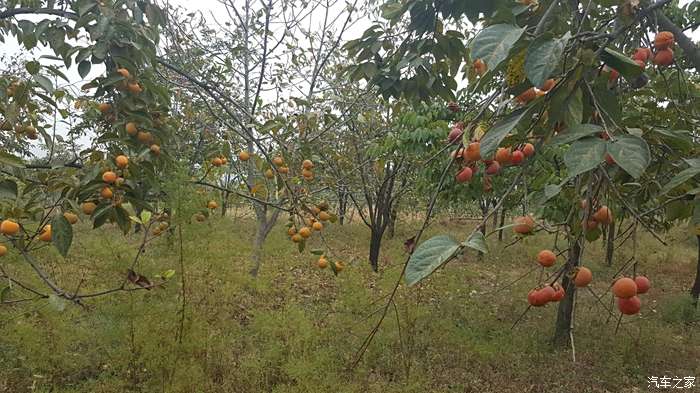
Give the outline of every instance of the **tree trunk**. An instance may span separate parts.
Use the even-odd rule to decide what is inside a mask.
[[[371,228],[371,236],[369,248],[369,258],[372,269],[376,273],[378,270],[378,263],[380,252],[381,243],[383,235],[383,230],[380,228]]]
[[[612,266],[613,259],[615,246],[616,227],[616,223],[613,221],[608,227],[607,239],[606,244],[606,262],[608,266]]]
[[[337,211],[339,225],[343,225],[345,222],[345,217],[347,213],[348,203],[348,195],[345,189],[341,188],[338,192],[338,213]]]
[[[499,228],[501,228],[505,225],[506,208],[501,208],[500,215],[500,223]],[[503,241],[503,235],[504,231],[505,230],[501,229],[499,230],[498,239],[499,242]]]
[[[229,195],[228,191],[224,191],[222,197],[221,213],[221,217],[225,217],[228,209],[228,203]]]
[[[495,231],[498,227],[499,219],[499,213],[497,210],[493,215],[493,227]]]
[[[556,346],[566,346],[568,341],[572,326],[572,321],[574,306],[574,297],[576,289],[573,282],[568,275],[569,272],[579,265],[581,253],[581,243],[576,239],[570,249],[566,270],[563,275],[562,286],[565,290],[566,294],[558,305],[557,316],[553,341]]]
[[[697,235],[696,237],[698,245],[698,255],[696,275],[694,284],[691,290],[691,295],[694,299],[694,303],[697,307],[700,296],[700,235]]]
[[[263,251],[263,245],[267,237],[274,226],[281,211],[280,209],[275,209],[268,219],[267,208],[256,206],[257,226],[256,235],[254,239],[253,248],[251,256],[251,260],[253,263],[253,267],[250,271],[250,274],[254,277],[256,277],[259,271],[261,264],[261,259]]]
[[[395,231],[395,224],[397,217],[397,213],[396,209],[392,209],[390,214],[389,216],[389,220],[387,228],[388,230],[387,236],[390,240],[394,237]]]

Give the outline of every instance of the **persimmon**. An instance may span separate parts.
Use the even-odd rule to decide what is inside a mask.
[[[312,224],[312,228],[317,231],[321,231],[323,228],[323,224],[320,222],[315,222]]]
[[[51,241],[52,237],[52,232],[51,225],[47,223],[42,229],[39,236],[39,240],[47,242]]]
[[[585,287],[592,281],[592,274],[591,270],[585,267],[579,267],[575,270],[575,274],[573,279],[575,286],[580,288]]]
[[[458,103],[454,102],[449,102],[447,107],[451,112],[455,113],[460,111],[460,107]]]
[[[100,193],[100,196],[104,199],[112,199],[113,197],[113,192],[110,187],[103,187]]]
[[[123,155],[119,155],[115,158],[115,162],[118,168],[123,169],[127,167],[129,162],[129,160],[127,156]]]
[[[497,161],[493,161],[487,166],[486,171],[485,171],[487,175],[495,175],[499,173],[501,168],[501,164]]]
[[[289,168],[286,166],[282,166],[278,168],[278,172],[285,175],[289,173]]]
[[[106,183],[110,184],[114,183],[117,178],[117,174],[115,172],[111,171],[105,171],[102,176],[102,180]]]
[[[304,239],[299,233],[292,235],[291,240],[295,243],[299,243],[303,241]]]
[[[288,236],[294,236],[297,232],[295,227],[289,227],[287,231]]]
[[[589,231],[597,229],[599,224],[598,222],[592,219],[584,219],[582,223],[582,227],[586,230]]]
[[[343,270],[345,266],[343,262],[337,261],[335,261],[334,264],[336,272],[339,272]]]
[[[207,203],[207,208],[212,210],[218,208],[218,203],[215,201],[212,200]]]
[[[607,225],[611,224],[614,220],[612,211],[606,206],[602,206],[593,214],[592,218],[596,221],[602,224]]]
[[[515,150],[511,155],[511,163],[514,165],[518,165],[520,164],[524,161],[525,157],[524,153],[519,150]]]
[[[152,140],[152,134],[149,132],[139,131],[136,136],[137,140],[143,144],[147,144],[151,142]]]
[[[98,104],[98,109],[102,114],[109,112],[111,109],[111,104],[107,103],[102,103]]]
[[[650,49],[651,48],[642,47],[638,48],[637,48],[633,56],[632,55],[632,59],[636,60],[640,60],[644,62],[646,62],[652,57],[652,53]]]
[[[264,176],[268,179],[273,179],[274,177],[274,171],[273,173],[272,169],[268,169],[264,172]]]
[[[228,163],[228,159],[225,157],[221,157],[222,163],[224,165],[226,165]]]
[[[535,146],[530,143],[525,143],[521,149],[521,150],[525,156],[526,157],[530,157],[534,155],[535,153]]]
[[[313,162],[311,160],[307,159],[304,159],[302,163],[302,168],[308,170],[312,169],[314,166]]]
[[[527,104],[537,98],[537,92],[534,87],[533,87],[526,90],[515,98],[520,103],[524,105]]]
[[[310,237],[312,233],[310,228],[305,226],[299,229],[299,235],[304,238],[308,238]]]
[[[0,245],[0,257],[6,255],[8,250],[6,246],[2,245]]]
[[[206,220],[206,216],[204,214],[200,213],[199,213],[195,215],[195,220],[199,222],[204,222]]]
[[[482,59],[476,59],[473,63],[473,67],[477,75],[482,76],[486,73],[487,69],[487,65],[484,63]]]
[[[615,281],[612,287],[612,292],[616,297],[621,298],[630,298],[637,295],[637,286],[634,280],[628,277],[624,277]]]
[[[545,249],[540,251],[537,256],[537,262],[544,267],[550,267],[554,265],[556,261],[556,254],[555,254],[550,250]]]
[[[456,181],[460,183],[464,183],[470,181],[473,175],[473,170],[469,167],[464,167],[456,176]]]
[[[453,127],[449,133],[448,136],[448,142],[449,142],[453,144],[459,144],[462,138],[464,131],[461,129],[457,127]]]
[[[324,221],[326,221],[330,219],[331,218],[330,214],[324,211],[321,211],[318,215],[319,220]]]
[[[5,235],[11,235],[9,236],[16,235],[19,231],[20,227],[19,224],[12,220],[8,219],[4,220],[0,224],[0,233],[4,234]]]
[[[646,63],[644,61],[640,60],[634,60],[637,65],[643,70],[645,70],[646,66]]]
[[[135,82],[129,82],[127,86],[128,91],[132,93],[133,94],[137,94],[143,91],[142,87],[138,84],[140,83],[133,81]]]
[[[130,72],[125,68],[119,68],[118,70],[117,68],[117,73],[121,75],[122,76],[127,79],[130,78]]]
[[[609,82],[612,83],[616,82],[618,80],[619,76],[620,75],[618,71],[614,69],[611,69],[610,72],[608,79]]]
[[[328,261],[324,256],[320,257],[317,263],[317,264],[319,268],[324,269],[328,266]]]
[[[250,153],[249,153],[246,151],[240,151],[238,157],[240,161],[248,161],[250,157]]]
[[[556,296],[556,292],[552,286],[547,285],[541,289],[540,290],[540,296],[541,296],[546,299],[547,302],[552,301],[552,299]]]
[[[63,215],[66,220],[71,224],[76,224],[78,221],[78,216],[75,214],[71,212],[64,212]]]
[[[129,122],[125,124],[125,129],[128,135],[133,136],[135,136],[138,132],[138,130],[136,124],[133,122]]]
[[[480,143],[478,142],[471,142],[464,151],[463,153],[463,157],[465,160],[475,162],[481,160],[480,147]]]
[[[97,207],[95,203],[91,202],[84,202],[81,207],[82,210],[84,214],[89,215],[90,215],[95,211],[96,207]]]
[[[157,144],[152,144],[149,148],[152,154],[156,155],[154,156],[159,156],[161,151],[161,149],[159,145]]]
[[[657,33],[654,39],[654,47],[659,51],[671,48],[675,43],[675,38],[673,33],[669,31],[662,31]]]
[[[527,215],[527,216],[514,217],[514,224],[513,229],[515,233],[522,234],[527,234],[531,233],[534,229],[536,224],[534,220],[531,216]]]
[[[640,297],[634,296],[629,298],[617,298],[617,304],[618,308],[622,314],[627,315],[633,315],[638,314],[641,308],[641,302]]]
[[[216,167],[219,167],[223,165],[223,160],[219,157],[214,157],[216,158],[212,159],[212,165]]]
[[[498,148],[495,155],[495,161],[499,162],[502,165],[507,165],[511,163],[512,154],[510,148]]]
[[[649,279],[645,276],[637,276],[634,280],[637,287],[637,294],[644,294],[648,292],[651,287],[651,284]]]
[[[284,164],[284,160],[281,156],[277,156],[272,159],[273,164],[279,167],[283,165]]]
[[[314,175],[312,171],[307,169],[303,169],[301,173],[303,177],[307,180],[312,180],[314,177]]]
[[[528,294],[527,298],[528,302],[531,306],[538,307],[544,306],[549,300],[549,295],[541,290],[536,288],[536,289],[531,290]]]
[[[658,50],[653,59],[653,63],[658,66],[668,66],[673,64],[674,52],[670,49]]]
[[[556,85],[556,80],[554,79],[549,79],[545,81],[543,85],[540,89],[541,91],[548,92]]]
[[[564,289],[560,284],[556,283],[552,286],[555,292],[554,296],[551,297],[550,301],[554,302],[558,302],[562,300],[565,296],[565,294],[566,294]]]

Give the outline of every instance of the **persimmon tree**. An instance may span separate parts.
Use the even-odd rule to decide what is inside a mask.
[[[524,313],[550,302],[559,303],[554,339],[559,346],[574,341],[572,328],[576,296],[603,296],[587,286],[593,278],[585,265],[586,245],[598,239],[605,228],[626,216],[630,227],[613,235],[621,242],[631,238],[628,234],[644,230],[665,245],[661,232],[672,220],[660,206],[695,198],[694,193],[666,197],[669,187],[684,184],[698,173],[688,167],[688,158],[697,155],[698,96],[696,59],[698,50],[689,37],[666,30],[680,31],[672,18],[687,22],[691,9],[670,5],[670,1],[643,2],[621,1],[545,1],[439,2],[417,0],[385,2],[383,9],[384,18],[347,46],[358,62],[348,72],[363,77],[387,98],[421,101],[434,100],[454,101],[459,94],[481,97],[481,101],[462,110],[459,125],[444,131],[448,141],[465,150],[447,160],[428,205],[426,220],[415,237],[417,242],[428,224],[443,186],[450,182],[472,182],[476,171],[485,171],[495,163],[512,174],[510,184],[495,192],[499,200],[486,215],[483,224],[512,192],[522,192],[527,214],[515,217],[509,226],[520,238],[542,230],[556,235],[554,243],[532,258],[545,272],[527,297],[529,304]],[[408,285],[414,285],[457,256],[471,250],[488,252],[483,234],[477,228],[460,241],[441,235],[421,242],[406,262],[402,276]],[[609,279],[615,284],[621,276],[631,276],[641,295],[648,289],[648,280],[639,274],[636,251],[634,257],[622,262],[618,273]],[[639,313],[641,301],[627,290],[613,289],[621,315]],[[358,352],[358,362],[384,318],[398,286],[398,282],[378,322]],[[488,129],[477,131],[484,120]]]
[[[312,149],[312,142],[331,130],[338,120],[321,98],[327,82],[323,77],[330,58],[335,54],[356,10],[353,5],[340,9],[329,3],[308,3],[287,0],[280,2],[221,2],[229,18],[220,22],[218,34],[212,31],[198,14],[184,16],[176,9],[169,10],[170,20],[166,34],[167,54],[159,59],[160,69],[166,80],[172,82],[174,90],[183,107],[193,103],[208,112],[208,122],[195,128],[194,135],[207,126],[202,149],[197,150],[194,171],[199,186],[221,191],[224,196],[235,195],[249,202],[255,212],[256,228],[253,244],[251,275],[257,275],[260,268],[263,243],[282,214],[289,214],[289,237],[303,250],[308,237],[295,237],[297,230],[309,227],[311,219],[318,221],[315,205],[321,202],[314,190],[320,182],[312,167],[323,164]],[[308,30],[304,27],[310,23],[317,23],[324,27],[320,31]]]
[[[26,52],[22,68],[10,68],[0,80],[0,121],[2,128],[3,148],[0,152],[0,212],[2,237],[10,252],[20,254],[26,265],[47,289],[30,287],[3,268],[2,274],[19,289],[35,298],[51,298],[57,302],[68,301],[81,304],[82,299],[120,291],[148,288],[155,285],[135,271],[142,250],[155,234],[147,229],[164,228],[167,224],[166,217],[151,204],[159,199],[160,175],[168,166],[167,141],[171,131],[168,116],[170,101],[168,92],[154,80],[154,69],[159,32],[165,18],[159,7],[149,2],[27,2],[9,1],[0,13],[0,38],[7,42],[16,41]],[[139,251],[124,281],[111,289],[92,292],[83,289],[82,283],[60,283],[47,271],[34,254],[45,243],[51,243],[64,258],[68,255],[73,238],[72,225],[78,221],[80,214],[96,228],[113,222],[126,234],[135,220],[147,226]],[[68,69],[76,70],[82,78],[90,77],[76,89],[64,72]],[[90,141],[88,148],[78,149],[70,141],[82,136]],[[139,219],[134,211],[137,207],[145,212]],[[29,154],[44,152],[33,159]]]

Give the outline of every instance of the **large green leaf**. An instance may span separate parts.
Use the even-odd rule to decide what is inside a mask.
[[[578,124],[580,125],[575,125],[567,129],[552,139],[551,142],[554,145],[560,145],[569,143],[591,135],[597,134],[603,131],[603,127],[593,124]]]
[[[472,43],[471,59],[480,59],[486,63],[488,69],[495,69],[501,62],[507,58],[508,54],[513,46],[519,39],[525,30],[516,26],[507,24],[497,24],[488,27],[480,32],[474,39]]]
[[[606,142],[599,138],[595,137],[581,139],[574,142],[564,155],[564,162],[568,169],[569,178],[572,178],[578,175],[593,169],[599,165],[603,159],[606,149]]]
[[[12,180],[7,179],[0,181],[0,199],[13,199],[17,197],[18,190],[17,183]]]
[[[552,99],[549,111],[548,111],[551,125],[557,122],[561,122],[570,127],[581,124],[583,116],[583,95],[580,88],[576,88],[572,91],[562,89],[557,91]]]
[[[677,187],[688,181],[700,173],[700,167],[690,167],[680,172],[668,183],[662,188],[661,195],[665,194]]]
[[[24,163],[23,163],[22,159],[19,158],[11,154],[6,152],[0,151],[0,164],[4,164],[15,167],[24,167]]]
[[[493,154],[501,142],[518,124],[528,112],[528,108],[526,107],[512,113],[505,118],[497,122],[485,133],[480,142],[480,149],[482,157],[488,157]]]
[[[454,256],[460,247],[458,243],[448,236],[444,235],[438,235],[420,244],[411,256],[406,269],[405,276],[405,280],[408,285],[413,285],[428,276],[444,263]]]
[[[527,51],[525,63],[525,70],[527,77],[534,86],[541,87],[556,69],[570,36],[568,31],[561,39],[554,39],[548,34],[539,37],[531,43]]]
[[[481,252],[485,254],[488,253],[488,248],[486,243],[484,234],[479,231],[475,231],[464,243],[465,246],[476,250]]]
[[[631,135],[622,135],[616,138],[614,142],[609,142],[607,148],[608,152],[620,167],[636,179],[640,178],[650,162],[651,158],[649,147],[645,140],[639,137]]]
[[[62,214],[54,216],[51,223],[51,227],[52,243],[63,257],[66,257],[71,246],[73,235],[72,226]]]
[[[642,68],[638,65],[630,58],[621,53],[620,53],[609,48],[605,48],[601,54],[601,58],[606,65],[616,70],[629,81],[634,81],[642,72]]]

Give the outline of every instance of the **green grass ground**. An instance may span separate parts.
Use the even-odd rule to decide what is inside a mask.
[[[689,307],[687,292],[694,273],[696,250],[695,240],[679,229],[669,235],[671,246],[665,249],[646,236],[639,237],[639,271],[650,276],[653,288],[643,299],[642,315],[624,319],[617,334],[613,320],[589,292],[581,292],[577,299],[575,330],[576,364],[570,349],[556,350],[550,345],[556,310],[552,305],[531,312],[512,330],[511,326],[526,307],[526,294],[537,278],[536,272],[511,287],[502,288],[531,268],[538,249],[551,246],[551,238],[541,234],[504,249],[504,244],[490,239],[490,252],[482,261],[472,254],[451,263],[418,286],[399,289],[397,301],[359,366],[353,372],[347,369],[377,316],[366,317],[384,303],[376,301],[389,292],[404,260],[403,240],[413,235],[414,225],[400,225],[395,238],[384,243],[380,274],[371,273],[365,258],[368,232],[362,225],[328,226],[325,236],[334,252],[344,256],[347,267],[338,277],[314,267],[315,256],[296,253],[281,226],[275,229],[267,242],[260,276],[255,280],[248,275],[252,225],[249,221],[218,218],[184,227],[186,303],[182,344],[176,336],[181,319],[179,247],[162,236],[147,249],[138,271],[149,276],[174,268],[178,272],[165,289],[125,292],[87,301],[89,310],[68,306],[61,312],[47,301],[6,306],[0,310],[0,392],[191,392],[402,392],[646,392],[648,376],[700,376],[700,314]],[[68,261],[46,248],[37,254],[42,264],[70,289],[85,278],[90,290],[119,285],[140,241],[135,234],[125,238],[111,227],[92,231],[80,223]],[[584,260],[594,273],[593,290],[603,294],[620,263],[632,255],[629,246],[619,251],[614,267],[603,266],[603,241],[587,245]],[[434,225],[426,236],[446,232],[462,239],[470,228],[458,225]],[[8,272],[31,277],[15,253],[2,261]]]

